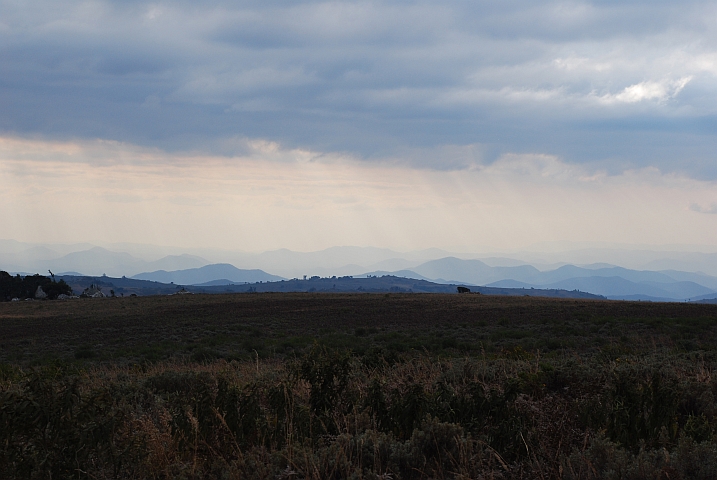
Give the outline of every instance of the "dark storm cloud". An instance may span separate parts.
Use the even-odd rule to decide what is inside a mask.
[[[682,171],[698,177],[717,178],[713,158],[716,142],[717,9],[713,2],[474,2],[223,2],[59,2],[0,2],[0,127],[5,133],[60,138],[105,138],[176,150],[236,154],[234,138],[262,138],[319,151],[342,151],[366,159],[398,158],[429,168],[463,168],[477,162],[488,162],[506,152],[554,154],[570,162],[590,163],[609,171],[654,165],[665,171]]]

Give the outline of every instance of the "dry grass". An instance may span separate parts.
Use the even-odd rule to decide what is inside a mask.
[[[681,305],[436,295],[300,295],[175,296],[173,297],[0,304],[0,332],[5,362],[0,369],[0,477],[5,478],[177,478],[296,479],[563,478],[578,479],[717,478],[717,385],[713,373],[717,365],[713,333],[716,309],[710,305]],[[182,347],[187,341],[224,353],[235,347],[238,355],[198,359]],[[141,345],[164,345],[160,360],[148,361]],[[281,353],[271,349],[291,341],[295,347]],[[77,345],[88,345],[87,354],[77,355]],[[42,357],[46,345],[58,355]]]

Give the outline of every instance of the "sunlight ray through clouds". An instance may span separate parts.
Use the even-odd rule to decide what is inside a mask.
[[[549,240],[663,242],[690,241],[703,244],[717,232],[717,221],[700,206],[717,203],[715,184],[652,169],[628,170],[616,176],[567,163],[551,155],[509,154],[491,162],[445,171],[418,169],[389,160],[367,163],[339,154],[286,149],[274,142],[246,140],[246,156],[232,157],[179,155],[115,142],[53,142],[5,137],[0,142],[1,201],[8,206],[6,222],[25,239],[40,235],[67,241],[89,238],[140,242],[149,239],[158,243],[185,246],[209,245],[226,248],[238,245],[255,250],[285,247],[300,249],[346,244],[425,248],[438,244],[464,248],[498,244],[513,247]]]

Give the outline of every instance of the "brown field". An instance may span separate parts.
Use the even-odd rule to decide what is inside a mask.
[[[0,303],[0,360],[26,364],[51,359],[71,359],[80,347],[99,359],[156,360],[203,350],[208,356],[233,358],[256,351],[261,355],[283,355],[301,350],[316,339],[329,345],[361,351],[372,346],[392,346],[402,352],[413,349],[458,354],[515,347],[546,352],[567,347],[592,350],[607,346],[712,348],[716,345],[717,305],[576,300],[523,297],[435,294],[297,294],[183,295]]]
[[[717,375],[717,305],[625,302],[472,295],[416,294],[300,294],[183,295],[0,303],[0,478],[293,479],[399,479],[468,478],[667,479],[717,478]]]

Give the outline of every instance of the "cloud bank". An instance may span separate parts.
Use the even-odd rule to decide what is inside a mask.
[[[247,142],[243,157],[180,155],[133,145],[106,141],[54,142],[5,138],[0,140],[0,203],[4,208],[3,232],[13,232],[17,240],[65,242],[89,241],[149,243],[188,247],[207,247],[255,251],[285,248],[305,251],[339,245],[380,246],[411,250],[438,246],[459,251],[520,248],[539,242],[563,241],[650,244],[713,244],[717,229],[713,206],[717,204],[717,183],[647,168],[626,171],[616,175],[567,162],[550,155],[505,154],[495,161],[465,169],[435,170],[388,162],[373,163],[333,154],[285,148],[270,142]]]
[[[0,3],[0,191],[5,236],[31,241],[91,239],[259,250],[282,247],[309,250],[345,243],[399,248],[513,246],[551,240],[699,244],[714,245],[717,168],[717,5],[706,1],[592,1],[348,1],[178,1],[42,0]]]
[[[344,153],[366,161],[394,157],[422,168],[444,169],[467,168],[474,164],[431,152],[479,145],[481,162],[490,162],[514,152],[554,155],[569,163],[598,165],[613,172],[651,167],[704,179],[716,179],[714,129],[717,110],[717,6],[708,1],[664,2],[511,1],[503,2],[303,1],[290,4],[274,1],[215,2],[55,1],[0,2],[0,129],[9,135],[38,136],[49,139],[104,139],[180,152],[233,156],[245,153],[233,138],[262,138],[295,149]]]

